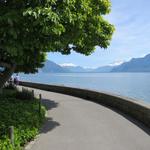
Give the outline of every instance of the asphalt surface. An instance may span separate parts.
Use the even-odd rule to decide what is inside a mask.
[[[49,92],[38,90],[36,90],[36,94],[41,93],[43,98],[42,103],[46,106],[48,110],[47,115],[47,120],[43,126],[40,134],[38,138],[31,144],[26,147],[27,150],[150,150],[150,135],[146,128],[142,129],[138,123],[133,123],[135,121],[117,112],[105,107],[92,102],[87,101],[82,99],[66,95]]]

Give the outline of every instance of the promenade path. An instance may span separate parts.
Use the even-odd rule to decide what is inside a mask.
[[[37,94],[41,93],[43,98],[43,104],[48,108],[47,116],[47,120],[44,125],[39,136],[34,143],[30,144],[25,148],[28,150],[150,150],[150,133],[146,132],[139,127],[135,124],[134,124],[132,119],[126,117],[110,109],[92,102],[87,101],[82,99],[71,96],[50,92],[39,90],[35,90],[36,95]]]

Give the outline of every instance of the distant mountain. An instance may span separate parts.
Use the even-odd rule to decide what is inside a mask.
[[[71,71],[66,68],[64,68],[57,64],[49,60],[48,59],[45,63],[44,67],[41,69],[40,68],[40,72],[47,73],[66,73]]]
[[[85,72],[84,68],[79,66],[63,66],[63,68],[70,70],[72,72]]]
[[[84,68],[80,66],[63,66],[63,68],[67,69],[74,73],[93,73],[91,72],[96,73],[104,73],[111,72],[113,68],[113,66],[107,66],[99,67],[95,69],[91,68]]]
[[[41,69],[38,71],[45,73],[101,73],[118,72],[150,72],[150,54],[142,58],[134,58],[127,62],[122,63],[121,65],[113,66],[105,66],[99,67],[95,69],[91,68],[86,68],[79,66],[62,66],[55,63],[49,60],[48,59],[45,63],[45,66]]]
[[[99,73],[106,73],[111,72],[114,67],[115,66],[102,66],[104,67],[99,67],[93,70],[92,72]]]
[[[89,72],[89,70],[84,68],[80,66],[63,66],[63,68],[70,70],[70,72],[76,73],[80,73]]]
[[[150,54],[146,55],[145,57],[141,58],[134,58],[132,59],[128,62],[126,62],[120,65],[113,68],[111,72],[150,72]]]

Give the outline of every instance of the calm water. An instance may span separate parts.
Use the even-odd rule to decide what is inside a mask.
[[[136,99],[145,101],[150,103],[150,73],[56,73],[52,74],[40,74],[24,76],[25,75],[20,75],[22,81],[23,80],[44,83],[49,84],[62,85],[76,87],[92,89],[98,90],[99,91],[108,92],[133,98]]]

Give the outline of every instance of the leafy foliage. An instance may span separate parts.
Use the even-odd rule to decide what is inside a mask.
[[[59,52],[63,54],[70,54],[72,50],[82,54],[89,55],[94,51],[96,45],[106,49],[110,42],[114,29],[113,25],[109,24],[106,20],[103,19],[103,15],[108,14],[110,10],[111,5],[110,0],[19,0],[1,0],[0,4],[0,60],[2,61],[14,63],[17,65],[16,72],[24,72],[28,73],[37,71],[37,67],[42,67],[45,59],[46,52]]]
[[[0,141],[0,149],[3,150],[20,150],[23,145],[34,138],[38,133],[38,131],[44,118],[45,112],[45,110],[43,106],[42,109],[42,113],[39,117],[38,111],[39,105],[38,107],[38,102],[37,100],[27,101],[22,101],[18,99],[14,98],[14,92],[13,90],[11,97],[10,95],[10,91],[8,91],[9,95],[8,97],[6,93],[7,93],[5,90],[5,96],[2,96],[0,96]],[[15,148],[13,149],[8,137],[8,127],[13,125],[15,128]]]
[[[3,87],[6,89],[9,89],[12,90],[10,89],[14,90],[12,89],[16,90],[16,86],[13,84],[7,84]]]
[[[16,98],[18,99],[25,100],[29,101],[27,100],[34,100],[33,94],[32,91],[31,91],[27,89],[22,89],[22,91],[17,91],[16,94]]]

